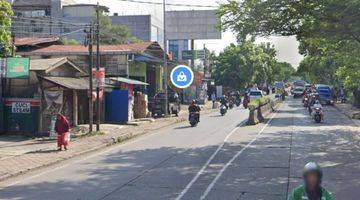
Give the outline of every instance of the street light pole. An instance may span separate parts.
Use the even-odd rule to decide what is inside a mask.
[[[163,26],[164,48],[164,52],[163,57],[164,61],[163,66],[164,64],[164,80],[165,98],[165,115],[169,114],[168,113],[168,82],[167,84],[168,79],[168,75],[167,58],[167,44],[166,27],[166,0],[163,0]]]

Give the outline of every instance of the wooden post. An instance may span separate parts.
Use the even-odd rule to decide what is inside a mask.
[[[77,91],[75,90],[73,90],[73,126],[77,126],[78,124],[78,100]]]

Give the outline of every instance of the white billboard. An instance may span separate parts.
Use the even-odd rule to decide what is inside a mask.
[[[220,23],[220,19],[217,15],[215,10],[191,10],[187,11],[166,11],[166,37],[168,40],[193,39],[197,40],[210,39],[221,39],[221,32],[219,28]]]

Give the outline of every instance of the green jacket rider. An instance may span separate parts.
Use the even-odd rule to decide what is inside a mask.
[[[311,163],[306,164],[303,172],[304,184],[294,189],[290,195],[288,199],[289,200],[332,200],[332,194],[324,188],[321,185],[323,173],[319,165],[313,162],[309,162]]]

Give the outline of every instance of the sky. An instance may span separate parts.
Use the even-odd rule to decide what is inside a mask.
[[[258,43],[264,42],[268,42],[272,43],[277,51],[277,57],[279,61],[291,63],[294,68],[298,66],[303,57],[298,53],[298,47],[299,43],[297,42],[295,37],[290,37],[272,36],[267,38],[259,38],[255,41]],[[137,3],[120,0],[99,0],[99,4],[107,6],[110,8],[110,13],[117,13],[120,15],[149,14],[154,14],[158,16],[162,16],[162,5],[154,5]],[[227,46],[232,43],[236,43],[235,37],[233,33],[228,31],[222,33],[222,40],[201,40],[195,41],[195,48],[202,49],[205,43],[207,48],[216,52],[217,53],[221,52]],[[167,3],[176,4],[201,5],[217,6],[219,2],[224,2],[224,0],[166,0]],[[171,6],[167,6],[167,10],[171,11],[174,10],[184,10],[211,9],[209,8],[202,8],[186,6],[187,7]],[[95,4],[98,0],[74,0],[78,3],[91,3]],[[161,0],[137,0],[139,1],[164,2]]]

